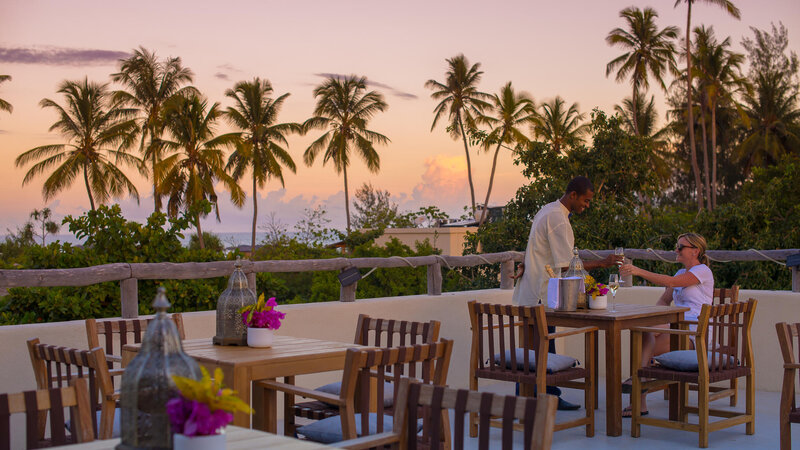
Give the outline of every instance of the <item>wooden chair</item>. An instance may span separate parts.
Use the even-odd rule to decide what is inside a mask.
[[[520,383],[521,395],[533,396],[533,385],[539,393],[544,393],[546,385],[554,385],[585,390],[585,418],[555,424],[555,431],[578,426],[586,425],[586,436],[594,436],[594,408],[596,383],[594,377],[595,356],[594,351],[598,327],[586,327],[548,334],[544,305],[530,306],[517,306],[494,304],[486,304],[470,301],[468,306],[472,329],[472,345],[470,363],[470,389],[478,391],[478,380],[482,378]],[[585,334],[585,368],[572,367],[548,373],[548,348],[550,340],[579,334]],[[470,436],[475,437],[478,431],[477,414],[470,414]]]
[[[464,449],[464,416],[468,413],[475,413],[480,415],[480,426],[478,444],[479,450],[490,450],[490,419],[498,417],[502,420],[502,450],[510,450],[514,448],[513,434],[516,419],[523,429],[524,450],[546,450],[551,448],[557,405],[557,397],[543,393],[535,399],[528,397],[505,396],[460,389],[450,389],[442,386],[424,385],[404,378],[400,383],[397,409],[394,418],[393,431],[334,444],[335,447],[357,450],[386,445],[395,444],[401,449],[416,450],[418,446],[417,431],[417,416],[420,411],[427,411],[427,416],[423,418],[432,422],[430,428],[433,432],[428,442],[420,443],[427,448],[437,450],[441,448],[441,441],[435,433],[438,428],[436,421],[442,416],[441,411],[454,410],[455,424],[454,441],[454,450]]]
[[[74,378],[70,383],[69,387],[31,391],[9,394],[0,394],[0,450],[6,450],[11,448],[11,439],[10,418],[11,414],[26,413],[26,448],[30,449],[75,443],[92,442],[94,438],[90,415],[90,402],[86,380],[79,378]],[[70,407],[70,415],[72,434],[66,433],[64,407]],[[49,440],[43,440],[43,434],[39,430],[44,430],[49,412],[50,436]]]
[[[440,322],[435,320],[427,322],[403,321],[368,317],[364,314],[359,314],[357,323],[354,343],[360,345],[384,348],[390,348],[396,346],[408,346],[418,344],[428,344],[436,342],[439,336]],[[284,426],[284,434],[291,436],[295,431],[295,416],[314,420],[319,420],[339,415],[339,407],[319,401],[311,401],[294,404],[292,412],[286,411]],[[289,377],[288,383],[294,383],[293,377]],[[331,389],[331,393],[336,393],[336,389]]]
[[[90,422],[96,436],[100,439],[112,439],[114,419],[119,398],[119,392],[115,392],[112,382],[112,376],[122,375],[123,369],[109,370],[103,349],[99,347],[89,350],[81,350],[38,343],[39,339],[35,338],[27,341],[29,352],[38,389],[47,389],[66,386],[72,380],[78,378],[86,378],[88,382],[91,418]],[[100,424],[98,429],[97,418],[97,411],[100,411]],[[43,436],[44,428],[42,428],[39,436]]]
[[[443,339],[436,343],[380,349],[348,349],[342,379],[342,388],[338,396],[293,385],[269,380],[256,382],[266,390],[265,401],[275,401],[277,392],[310,398],[337,406],[340,412],[339,416],[325,418],[313,424],[315,429],[322,427],[330,427],[341,432],[342,440],[354,439],[359,435],[367,435],[374,427],[378,434],[388,430],[384,424],[390,414],[382,407],[385,395],[383,389],[375,389],[374,386],[383,386],[385,381],[393,381],[393,398],[398,399],[399,380],[403,377],[412,377],[423,383],[438,385],[445,385],[452,351],[453,341]],[[297,428],[297,432],[310,439],[314,437],[309,426]],[[358,423],[362,432],[357,434],[357,413],[360,417]],[[369,426],[370,419],[375,423],[375,427]]]
[[[795,352],[800,352],[800,345],[795,345],[795,340],[800,339],[800,323],[794,323],[790,324],[784,322],[775,324],[784,362],[784,372],[780,406],[780,449],[785,450],[791,450],[791,423],[800,423],[800,412],[796,405],[795,382],[800,364],[800,360],[795,356]]]
[[[121,352],[122,347],[130,343],[141,343],[143,337],[149,323],[154,317],[138,319],[85,319],[88,344],[88,348],[104,347],[109,369],[113,369],[113,363],[122,364]],[[177,327],[180,338],[185,340],[185,331],[181,313],[170,314]],[[119,344],[115,351],[115,343]]]
[[[634,345],[632,349],[634,368],[641,365],[642,332],[667,333],[681,337],[681,349],[688,348],[688,336],[695,336],[695,350],[698,366],[696,371],[675,370],[662,366],[651,366],[638,369],[633,375],[632,392],[668,385],[678,385],[675,416],[668,420],[641,416],[641,397],[632,394],[632,418],[631,435],[639,438],[642,424],[699,432],[699,447],[707,448],[709,432],[745,423],[747,435],[754,434],[754,414],[755,394],[753,350],[750,332],[757,302],[754,298],[744,302],[716,305],[704,305],[700,314],[696,331],[643,327],[632,328]],[[725,396],[725,392],[711,393],[709,384],[746,376],[746,391],[745,412],[710,409],[709,402]],[[698,407],[687,407],[689,383],[698,384]],[[699,414],[699,424],[688,423],[688,413]],[[708,416],[725,418],[711,423]]]
[[[739,289],[739,285],[735,285],[730,288],[715,288],[712,300],[714,304],[726,304],[738,302]],[[738,402],[738,379],[733,379],[729,381],[729,387],[715,386],[710,386],[710,392],[722,392],[718,398],[730,397],[730,406],[736,406]],[[696,391],[699,387],[694,384],[690,385],[690,390]],[[668,390],[664,390],[664,399],[668,399]]]

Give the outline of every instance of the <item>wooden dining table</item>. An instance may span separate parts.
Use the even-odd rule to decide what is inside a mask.
[[[684,314],[690,308],[673,306],[651,305],[616,304],[616,312],[605,310],[581,310],[569,312],[547,309],[546,314],[547,324],[551,326],[572,327],[576,328],[590,326],[597,327],[605,333],[606,379],[606,435],[611,436],[620,436],[622,432],[622,395],[621,388],[622,382],[621,365],[622,358],[621,331],[635,327],[668,324],[673,328],[677,328],[677,323],[682,320]],[[670,395],[670,416],[676,414],[672,399],[677,399],[678,395]],[[595,340],[595,355],[599,343]]]
[[[294,376],[344,369],[346,349],[362,346],[351,343],[276,335],[270,348],[253,348],[245,346],[226,346],[214,345],[211,338],[187,340],[182,341],[184,352],[193,358],[201,365],[211,372],[218,367],[223,370],[224,384],[237,392],[239,397],[248,404],[251,404],[251,391],[253,395],[252,407],[255,411],[253,418],[253,427],[273,433],[277,432],[277,397],[273,391],[265,390],[253,390],[251,385],[253,381],[283,377],[285,382],[294,384]],[[123,347],[123,365],[134,358],[142,344],[130,344]],[[233,425],[244,427],[251,427],[251,415],[244,413],[235,413]]]
[[[226,437],[226,448],[243,450],[271,448],[283,450],[319,450],[330,449],[331,447],[309,441],[296,439],[256,430],[234,426],[227,426],[225,431]],[[120,442],[120,438],[114,439],[102,440],[54,448],[62,448],[72,450],[113,450]]]

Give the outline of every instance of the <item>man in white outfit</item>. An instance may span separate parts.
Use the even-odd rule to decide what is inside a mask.
[[[549,276],[545,269],[545,265],[550,265],[557,274],[567,269],[573,256],[574,237],[569,218],[571,214],[583,212],[589,206],[594,194],[594,188],[589,179],[581,175],[572,179],[568,184],[564,194],[560,199],[546,205],[536,214],[533,220],[525,253],[525,260],[512,297],[512,303],[516,305],[533,306],[546,301]],[[601,267],[612,267],[622,260],[622,256],[610,255],[602,260],[584,262],[584,268],[588,270]],[[563,410],[573,410],[581,407],[560,398],[560,389],[554,386],[547,386],[547,393],[559,396],[558,409]],[[550,341],[549,352],[555,353],[554,341]],[[549,327],[549,332],[555,332],[554,327]]]

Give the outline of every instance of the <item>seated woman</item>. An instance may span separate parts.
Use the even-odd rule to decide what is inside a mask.
[[[712,272],[708,265],[709,261],[706,254],[707,244],[705,238],[695,233],[686,233],[679,236],[675,248],[677,262],[683,264],[684,268],[679,270],[672,276],[653,273],[629,264],[621,265],[620,274],[624,276],[632,275],[641,277],[655,284],[665,286],[665,291],[657,302],[658,305],[668,305],[674,301],[676,306],[689,307],[690,311],[686,312],[684,316],[685,320],[696,321],[704,304],[712,304],[714,289],[714,280]],[[652,357],[670,351],[670,335],[662,333],[644,333],[642,345],[642,364],[649,364]],[[642,415],[647,415],[646,394],[642,392]],[[630,417],[630,406],[623,411],[623,417]],[[628,392],[630,388],[630,379],[626,381]],[[661,328],[668,328],[668,325],[662,325]],[[696,330],[696,325],[691,327]]]

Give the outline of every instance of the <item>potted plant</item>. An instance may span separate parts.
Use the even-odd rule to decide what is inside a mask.
[[[274,331],[280,327],[282,318],[285,318],[285,314],[276,310],[277,304],[276,299],[273,297],[264,302],[264,294],[261,294],[256,304],[243,307],[239,312],[242,314],[242,319],[247,328],[247,344],[251,347],[270,347],[273,341]]]
[[[223,374],[221,368],[216,368],[213,381],[205,368],[201,367],[202,379],[196,380],[176,375],[172,377],[179,391],[179,395],[169,400],[166,405],[167,413],[173,430],[173,449],[178,450],[188,449],[201,450],[225,449],[225,438],[224,429],[233,419],[233,412],[240,412],[252,413],[250,406],[239,398],[234,391],[223,387]]]
[[[607,305],[607,294],[609,290],[605,284],[596,282],[596,281],[592,276],[588,275],[585,277],[586,293],[591,296],[589,300],[589,309],[606,309]]]

